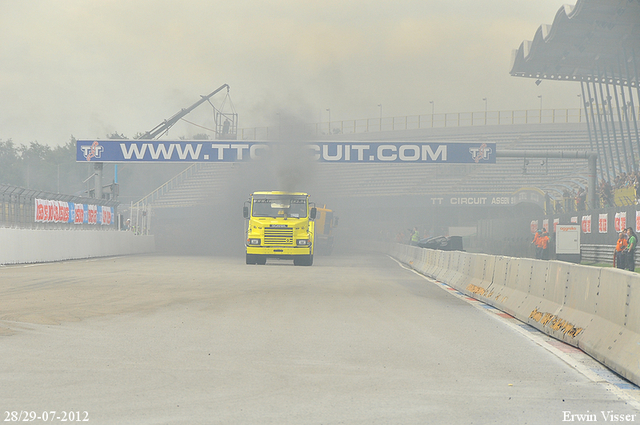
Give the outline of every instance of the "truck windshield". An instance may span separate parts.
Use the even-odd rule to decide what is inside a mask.
[[[252,216],[257,217],[280,217],[303,218],[307,216],[307,198],[303,196],[269,195],[258,195],[253,198]]]

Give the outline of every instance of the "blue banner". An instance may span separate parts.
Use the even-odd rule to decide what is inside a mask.
[[[74,223],[75,221],[75,204],[70,202],[68,203],[69,207],[69,212],[68,223]]]
[[[113,140],[77,140],[77,162],[227,162],[243,162],[267,158],[271,150],[275,153],[286,151],[290,145],[276,142],[264,141],[231,142],[189,141]],[[307,144],[309,156],[320,162],[373,163],[495,163],[496,143],[445,143],[412,141],[408,142],[346,142],[315,142]]]

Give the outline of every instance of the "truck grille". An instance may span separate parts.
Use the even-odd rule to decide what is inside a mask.
[[[293,228],[265,228],[264,233],[264,245],[293,245]]]

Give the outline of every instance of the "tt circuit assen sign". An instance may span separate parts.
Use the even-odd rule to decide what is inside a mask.
[[[278,153],[287,150],[287,145],[276,142],[254,141],[247,142],[171,141],[129,140],[77,140],[77,161],[110,162],[243,162],[267,158],[270,152]],[[363,163],[495,163],[496,143],[370,142],[314,142],[307,144],[309,156],[320,162]]]

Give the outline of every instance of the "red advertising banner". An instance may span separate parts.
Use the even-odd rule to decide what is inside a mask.
[[[88,210],[88,218],[87,220],[88,224],[97,224],[97,206],[95,205],[88,205],[87,212]]]
[[[614,222],[615,230],[616,232],[620,232],[626,228],[626,212],[620,212],[615,214]]]
[[[581,227],[583,233],[591,233],[591,224],[592,218],[591,220],[591,215],[587,215],[582,217]]]
[[[84,209],[83,204],[75,204],[75,212],[74,223],[77,224],[83,224],[84,220]]]
[[[604,213],[606,214],[599,214],[599,233],[607,233],[608,231],[608,214]]]
[[[35,222],[54,223],[61,223],[68,222],[69,214],[69,202],[35,199]]]

